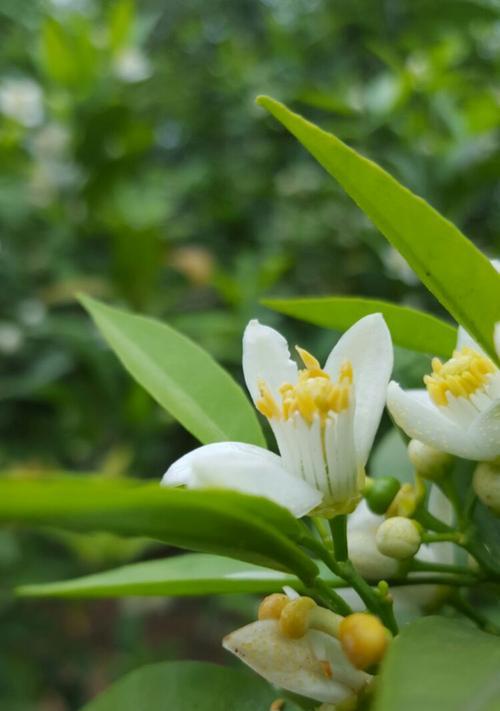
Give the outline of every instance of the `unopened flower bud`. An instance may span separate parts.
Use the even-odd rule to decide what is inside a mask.
[[[339,628],[339,638],[344,652],[353,665],[359,669],[366,669],[380,662],[387,648],[390,637],[389,633],[377,617],[368,613],[355,613],[343,618]]]
[[[415,469],[418,476],[431,481],[437,481],[444,477],[450,470],[453,459],[451,455],[433,448],[416,439],[412,439],[408,446],[408,456]]]
[[[379,527],[376,534],[376,542],[378,550],[384,555],[399,560],[404,560],[414,556],[417,552],[421,543],[421,534],[417,523],[410,519],[398,516],[385,520]]]
[[[264,598],[259,606],[258,615],[258,620],[275,619],[279,619],[284,608],[290,601],[286,594],[279,593],[274,593]]]
[[[479,499],[495,513],[500,515],[500,465],[495,465],[490,462],[485,462],[478,465],[474,473],[473,480],[473,487],[475,492]]]
[[[363,494],[371,511],[380,515],[384,514],[390,505],[400,488],[401,484],[399,480],[394,477],[377,477],[376,479],[368,478]]]

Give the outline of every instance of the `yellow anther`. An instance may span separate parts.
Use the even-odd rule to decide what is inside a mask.
[[[333,678],[333,671],[332,666],[330,662],[326,660],[320,660],[319,663],[324,676],[329,679]]]
[[[309,628],[309,614],[312,609],[316,607],[316,603],[310,597],[301,597],[289,602],[282,611],[279,623],[281,633],[285,636],[292,639],[297,639],[303,637]]]
[[[411,517],[413,514],[420,499],[421,491],[414,485],[410,483],[405,483],[400,488],[386,512],[386,517],[402,516],[403,517]]]
[[[314,356],[304,349],[299,346],[295,346],[296,350],[304,364],[305,368],[309,371],[318,371],[323,373],[319,362]]]
[[[280,409],[268,387],[262,380],[258,384],[261,397],[256,403],[257,409],[265,416],[270,419],[274,417],[280,417]]]
[[[282,614],[283,610],[290,602],[289,598],[285,594],[279,593],[274,593],[264,598],[259,606],[258,615],[259,620],[275,619],[278,620]]]
[[[340,367],[339,376],[339,383],[344,383],[351,384],[353,381],[353,370],[352,365],[350,361],[344,361]]]
[[[366,669],[380,662],[384,656],[390,638],[389,633],[376,616],[366,613],[354,613],[344,618],[340,625],[339,632],[339,639],[344,652],[353,665],[359,669]]]
[[[279,387],[282,403],[278,405],[267,385],[263,381],[259,382],[260,397],[256,403],[257,409],[269,419],[279,419],[288,420],[297,413],[310,425],[318,416],[322,426],[330,413],[338,413],[348,408],[350,403],[350,395],[353,378],[353,371],[351,363],[347,361],[343,363],[340,369],[338,382],[333,382],[328,374],[322,370],[316,358],[303,349],[297,346],[297,350],[306,367],[298,372],[297,384],[285,383]]]
[[[437,357],[432,360],[432,374],[424,376],[424,382],[431,398],[438,406],[446,406],[448,402],[448,393],[454,396],[467,398],[485,385],[490,374],[496,370],[495,366],[489,358],[468,347],[464,347],[460,350],[455,350],[451,359],[443,364]]]

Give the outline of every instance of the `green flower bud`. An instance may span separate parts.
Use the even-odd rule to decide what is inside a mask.
[[[485,462],[478,465],[473,476],[473,487],[475,492],[479,499],[495,513],[500,515],[500,465],[495,465],[490,462]]]
[[[450,471],[453,460],[453,457],[447,453],[435,449],[425,444],[418,440],[412,439],[408,446],[408,456],[415,469],[418,476],[431,481],[437,481],[445,476]]]
[[[383,515],[389,507],[400,488],[401,484],[395,477],[379,477],[375,479],[368,479],[367,484],[363,493],[368,505],[372,512]]]
[[[397,516],[385,520],[379,527],[376,534],[376,542],[378,550],[384,555],[399,560],[403,560],[413,557],[417,552],[421,543],[421,536],[418,524],[414,521],[403,517]]]

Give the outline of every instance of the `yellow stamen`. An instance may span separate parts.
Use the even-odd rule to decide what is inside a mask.
[[[303,362],[305,367],[308,371],[318,371],[322,373],[324,372],[322,370],[318,360],[314,356],[304,349],[299,346],[295,346],[296,350]]]
[[[319,663],[324,676],[329,679],[333,678],[333,670],[331,664],[326,660],[320,660]]]
[[[305,350],[297,346],[297,350],[305,366],[298,374],[298,380],[296,384],[284,383],[279,389],[282,401],[280,406],[275,400],[267,385],[263,382],[259,382],[260,397],[256,404],[259,411],[270,419],[274,418],[288,420],[297,412],[310,426],[317,415],[323,424],[330,413],[338,413],[349,407],[351,386],[353,382],[353,373],[352,364],[346,360],[340,367],[338,382],[334,382],[326,372],[322,370],[317,359]]]
[[[285,594],[279,593],[274,593],[264,598],[259,606],[258,615],[258,620],[279,619],[284,608],[289,604],[290,600]]]
[[[285,636],[292,639],[297,639],[303,637],[306,633],[309,627],[309,613],[317,605],[312,598],[306,597],[301,597],[290,601],[282,610],[279,622],[281,633]]]
[[[257,409],[265,416],[269,418],[280,417],[280,410],[274,398],[267,385],[261,380],[258,385],[261,397],[256,403]]]
[[[380,662],[384,655],[390,638],[389,633],[377,617],[368,613],[354,613],[344,618],[340,625],[339,632],[339,638],[344,652],[353,665],[359,669],[366,669]]]
[[[431,398],[439,406],[448,406],[448,393],[455,397],[461,397],[468,398],[478,390],[484,387],[491,373],[495,372],[496,368],[492,361],[487,357],[469,347],[465,347],[460,350],[454,351],[453,357],[443,364],[437,357],[432,359],[432,374],[424,376],[424,382]]]

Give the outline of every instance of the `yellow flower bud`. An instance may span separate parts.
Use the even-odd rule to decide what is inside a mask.
[[[485,462],[478,465],[474,473],[473,480],[473,487],[475,492],[479,499],[495,513],[500,515],[500,466],[490,462]]]
[[[258,620],[275,619],[279,619],[284,608],[290,601],[286,595],[281,593],[274,593],[264,598],[259,606],[258,615]]]
[[[399,560],[403,560],[414,556],[417,552],[421,543],[421,534],[417,523],[410,519],[398,516],[385,520],[379,527],[376,534],[376,542],[378,550],[384,555]]]
[[[408,445],[408,456],[415,469],[418,476],[431,481],[437,481],[445,476],[450,470],[453,461],[453,457],[447,453],[435,449],[414,438]]]
[[[377,617],[368,613],[354,613],[344,618],[339,627],[339,638],[344,652],[350,661],[356,668],[364,670],[380,662],[387,648],[390,637],[388,632]]]
[[[292,639],[297,639],[303,637],[309,628],[309,614],[312,609],[316,607],[316,603],[310,597],[301,597],[288,602],[282,611],[279,622],[281,633],[285,636]]]

